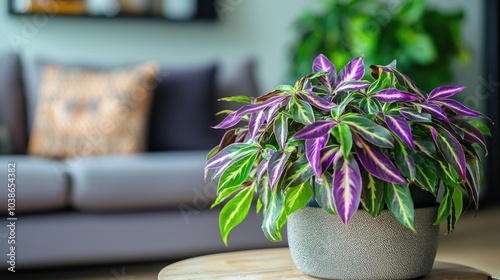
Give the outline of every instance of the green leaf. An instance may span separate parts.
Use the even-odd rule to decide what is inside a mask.
[[[397,167],[401,174],[411,181],[415,180],[416,174],[416,169],[414,159],[414,152],[411,148],[407,148],[400,140],[396,139],[395,144],[394,154],[396,167]]]
[[[258,154],[257,152],[253,152],[239,159],[230,165],[224,172],[221,176],[218,183],[217,194],[218,195],[228,188],[239,186],[246,180]]]
[[[295,121],[302,124],[307,125],[312,123],[315,119],[313,110],[311,106],[311,105],[304,101],[299,99],[294,99],[290,111],[291,109],[292,116]]]
[[[453,208],[455,220],[455,223],[459,219],[462,213],[463,209],[463,196],[462,191],[458,188],[454,188],[453,193],[452,202],[453,200]]]
[[[254,99],[248,96],[232,96],[230,97],[226,97],[218,99],[219,101],[236,102],[242,103],[246,103],[250,104],[253,100]]]
[[[367,98],[363,98],[359,103],[359,107],[368,115],[375,115],[382,110],[382,108],[378,100],[373,99],[369,97],[365,97]]]
[[[292,92],[294,91],[294,87],[290,85],[278,85],[276,88],[276,90],[286,92]]]
[[[363,185],[361,201],[362,205],[367,212],[373,217],[379,216],[383,209],[385,205],[384,196],[384,182],[374,177],[365,170],[363,173]]]
[[[232,229],[244,220],[248,213],[250,208],[253,197],[254,189],[254,185],[251,187],[245,188],[226,204],[221,211],[219,217],[219,225],[221,234],[223,241],[226,246],[228,245],[227,240],[229,234]]]
[[[437,218],[434,224],[434,225],[438,225],[445,220],[451,215],[452,205],[452,195],[450,194],[450,190],[447,186],[444,190],[443,196],[439,205]]]
[[[437,169],[434,163],[421,154],[416,154],[415,158],[416,166],[416,177],[414,182],[417,186],[434,194],[436,194],[437,170]]]
[[[257,199],[256,208],[256,212],[257,214],[260,213],[261,210],[263,206],[263,203],[261,199],[259,198]]]
[[[267,206],[264,211],[263,223],[262,224],[262,229],[266,237],[271,241],[277,242],[282,240],[281,230],[283,226],[286,221],[286,216],[284,204],[284,197],[282,192],[279,188],[275,188],[272,192]]]
[[[236,185],[234,186],[228,187],[223,190],[219,193],[218,192],[217,197],[215,201],[211,206],[212,209],[224,201],[232,195],[243,187],[242,185]]]
[[[392,183],[386,183],[385,188],[385,200],[387,205],[389,209],[400,223],[411,230],[415,232],[415,229],[413,224],[414,220],[414,207],[413,202],[408,185],[400,185]]]
[[[333,196],[333,185],[332,183],[333,179],[332,175],[325,171],[322,176],[322,183],[315,182],[314,185],[315,200],[325,212],[335,215],[336,214]]]
[[[458,174],[457,173],[452,167],[452,166],[445,161],[443,160],[439,160],[438,163],[438,168],[437,173],[439,177],[444,183],[446,185],[454,187],[458,187],[460,183],[460,179]]]
[[[336,120],[339,119],[344,112],[347,106],[354,98],[352,93],[351,92],[348,96],[343,99],[342,100],[338,105],[331,110],[332,115]]]
[[[313,195],[313,191],[309,183],[307,182],[300,185],[300,186],[288,189],[286,193],[285,204],[285,212],[287,217],[296,211],[306,206],[308,202],[312,199]]]
[[[487,136],[491,136],[491,132],[488,126],[483,122],[479,120],[468,120],[468,123],[475,127],[476,128],[483,134]]]
[[[344,123],[340,123],[335,127],[333,129],[338,131],[338,136],[337,140],[340,144],[344,155],[345,156],[347,157],[350,153],[353,145],[352,134],[350,130],[349,126]]]
[[[297,160],[287,169],[284,177],[285,178],[285,189],[297,187],[310,179],[314,174],[314,173],[305,155],[303,155]]]
[[[390,134],[388,130],[372,121],[363,116],[357,115],[359,116],[354,115],[352,116],[347,116],[342,119],[342,123],[347,124],[353,131],[357,133],[363,138],[369,142],[379,147],[384,148],[394,148],[394,139]]]
[[[411,1],[408,1],[403,7],[398,15],[399,19],[403,22],[407,24],[413,24],[419,21],[423,14],[425,9],[426,0],[415,0]]]

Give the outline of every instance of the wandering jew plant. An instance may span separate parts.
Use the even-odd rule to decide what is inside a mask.
[[[489,135],[489,129],[477,118],[485,116],[466,107],[451,97],[466,88],[461,86],[441,86],[427,93],[418,88],[410,78],[396,70],[396,62],[386,66],[370,66],[373,82],[362,80],[365,72],[363,57],[352,59],[338,74],[336,67],[322,54],[313,61],[312,73],[300,79],[294,86],[284,85],[265,95],[255,98],[238,96],[223,99],[247,104],[230,114],[215,128],[228,129],[219,145],[209,153],[205,168],[207,177],[218,181],[217,198],[212,207],[227,201],[220,213],[219,221],[222,238],[226,245],[229,232],[246,217],[256,192],[258,196],[257,211],[263,210],[262,229],[268,239],[275,241],[281,240],[281,230],[288,216],[313,200],[326,212],[336,215],[347,225],[360,206],[376,218],[386,206],[401,224],[414,231],[414,208],[409,185],[414,185],[437,196],[438,188],[443,188],[436,224],[448,219],[448,227],[451,232],[463,209],[463,198],[468,198],[468,204],[477,207],[482,165],[478,150],[486,150],[485,135]],[[246,122],[243,126],[232,128],[241,122]]]

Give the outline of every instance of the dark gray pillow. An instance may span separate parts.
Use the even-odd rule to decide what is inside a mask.
[[[218,144],[219,133],[209,127],[215,124],[215,104],[216,100],[215,85],[216,65],[211,65],[194,69],[182,70],[161,70],[158,76],[157,85],[153,99],[149,137],[149,151],[209,149]]]
[[[0,141],[0,149],[4,152],[15,154],[25,154],[27,146],[27,136],[25,110],[25,102],[20,60],[18,56],[13,54],[0,55],[0,123],[5,135]]]

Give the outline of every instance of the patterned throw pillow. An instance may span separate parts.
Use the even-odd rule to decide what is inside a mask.
[[[43,71],[39,98],[28,149],[28,153],[33,155],[57,158],[78,157],[92,155],[117,154],[126,154],[140,152],[146,149],[147,124],[158,66],[154,63],[148,63],[137,67],[113,70],[95,70],[47,65]]]

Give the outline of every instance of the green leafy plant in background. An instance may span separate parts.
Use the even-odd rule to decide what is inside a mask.
[[[430,90],[440,85],[450,82],[452,77],[451,66],[453,61],[458,58],[462,62],[468,62],[468,54],[462,44],[461,33],[461,26],[464,16],[462,12],[446,13],[426,8],[426,0],[350,0],[345,1],[337,0],[323,0],[318,12],[308,11],[294,23],[294,28],[300,37],[298,41],[292,48],[293,61],[291,71],[291,77],[295,80],[308,70],[316,53],[323,53],[333,59],[333,63],[344,66],[351,58],[364,54],[367,66],[373,64],[377,61],[390,61],[395,58],[398,62],[398,69],[412,76],[416,83],[426,90]]]
[[[384,208],[388,208],[399,222],[414,231],[414,206],[409,185],[423,189],[436,197],[440,186],[443,191],[436,222],[448,221],[449,232],[453,231],[456,222],[464,210],[463,197],[467,197],[470,205],[478,206],[480,179],[482,167],[478,151],[486,150],[485,134],[490,134],[487,126],[478,121],[483,115],[450,98],[466,89],[462,86],[439,86],[428,92],[420,89],[408,76],[397,70],[395,61],[388,65],[370,65],[371,77],[365,78],[365,67],[363,55],[352,59],[340,70],[323,54],[314,59],[311,73],[299,79],[294,85],[280,85],[272,92],[256,98],[238,96],[224,99],[244,103],[241,108],[229,114],[215,129],[228,129],[221,141],[208,155],[205,170],[207,179],[218,181],[217,198],[213,206],[225,203],[220,213],[219,222],[222,238],[226,245],[229,232],[247,216],[255,194],[257,195],[257,210],[263,212],[262,229],[267,238],[273,241],[281,240],[281,229],[289,215],[314,200],[326,212],[336,215],[347,225],[360,206],[374,217],[378,216]],[[240,122],[245,124],[235,128]]]

